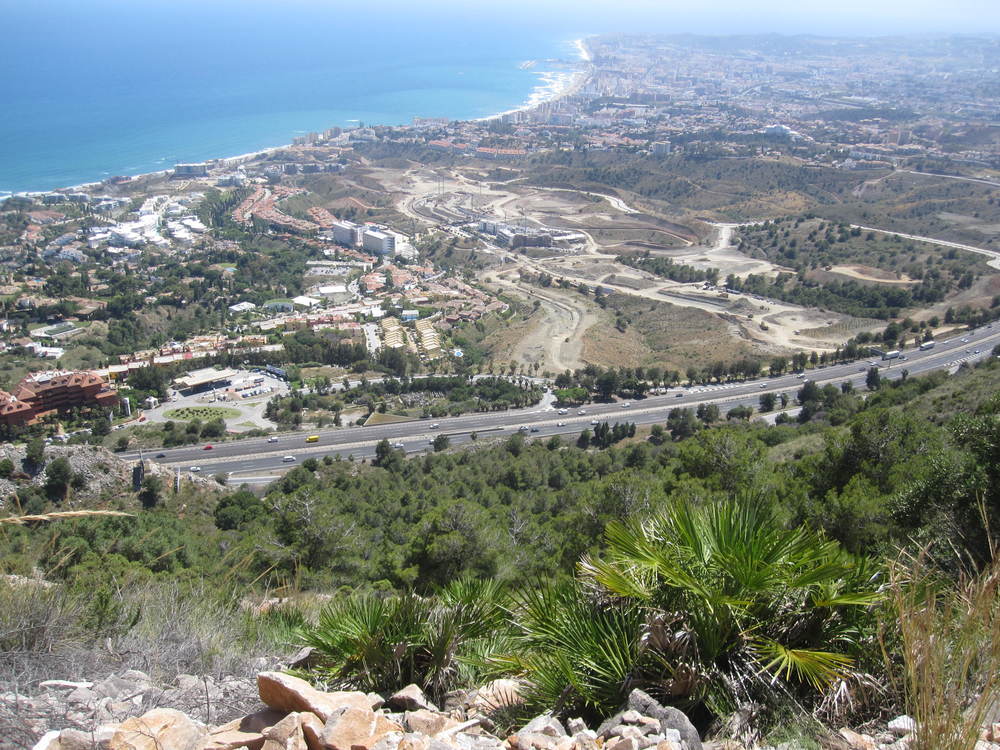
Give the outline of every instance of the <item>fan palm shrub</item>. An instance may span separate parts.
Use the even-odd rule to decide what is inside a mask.
[[[518,654],[505,660],[508,667],[520,670],[530,684],[530,695],[540,702],[598,714],[615,710],[635,686],[685,707],[702,705],[717,715],[783,692],[817,691],[853,670],[855,652],[873,637],[876,569],[869,561],[849,556],[837,544],[806,528],[786,529],[758,505],[730,501],[701,506],[680,501],[647,518],[627,524],[612,522],[606,529],[606,553],[581,560],[577,586],[553,586],[519,596],[513,612],[517,628]]]
[[[670,659],[675,653],[683,660],[686,677],[683,684],[671,677],[658,686],[661,692],[690,701],[706,700],[712,710],[726,710],[769,691],[799,685],[819,690],[852,670],[856,653],[874,634],[873,605],[881,598],[874,587],[878,571],[870,561],[850,555],[836,543],[805,527],[785,529],[762,504],[732,500],[707,505],[679,502],[650,517],[627,525],[613,521],[606,529],[607,550],[603,557],[585,558],[579,566],[584,580],[599,595],[632,601],[643,607],[649,619],[641,640]]]
[[[520,590],[512,598],[511,616],[516,634],[508,652],[494,657],[492,663],[498,673],[518,674],[527,678],[522,697],[537,710],[552,710],[557,713],[595,714],[604,709],[612,710],[620,704],[623,694],[636,679],[641,666],[656,670],[661,667],[654,652],[643,648],[639,638],[646,621],[645,613],[635,602],[627,600],[601,601],[589,595],[571,578]]]
[[[458,580],[443,588],[434,596],[424,597],[413,593],[385,596],[369,593],[356,593],[333,601],[320,612],[317,625],[302,628],[301,641],[315,648],[320,662],[311,675],[332,687],[381,692],[392,691],[414,682],[437,700],[459,684],[473,684],[489,654],[503,641],[507,628],[504,588],[494,581]]]

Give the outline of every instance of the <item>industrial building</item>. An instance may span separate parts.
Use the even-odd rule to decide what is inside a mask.
[[[211,367],[192,371],[185,376],[174,380],[174,386],[183,391],[194,392],[211,387],[217,387],[223,385],[229,385],[231,379],[237,375],[236,371],[228,368],[220,370]]]

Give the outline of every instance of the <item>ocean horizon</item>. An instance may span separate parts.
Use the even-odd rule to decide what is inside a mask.
[[[504,34],[493,24],[462,23],[447,27],[414,13],[385,18],[321,6],[287,6],[263,3],[190,5],[182,15],[155,4],[136,12],[114,0],[79,5],[49,0],[46,25],[38,25],[39,5],[6,8],[9,64],[2,87],[10,116],[0,124],[0,195],[50,190],[103,180],[111,175],[137,175],[168,169],[178,163],[230,157],[284,145],[306,132],[363,124],[406,125],[415,117],[440,117],[456,120],[490,117],[548,96],[553,85],[554,60],[579,60],[573,41],[582,35],[549,27]],[[231,13],[243,11],[234,24]],[[65,12],[52,14],[53,5]]]

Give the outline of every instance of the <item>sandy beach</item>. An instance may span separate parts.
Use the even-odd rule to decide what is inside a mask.
[[[585,69],[577,71],[540,71],[536,74],[541,78],[541,83],[523,104],[517,107],[485,117],[477,118],[475,122],[483,122],[493,120],[519,112],[530,111],[544,104],[553,102],[576,93],[584,86],[591,76],[592,70],[590,65],[592,56],[584,38],[579,38],[572,42],[582,62],[588,64]]]

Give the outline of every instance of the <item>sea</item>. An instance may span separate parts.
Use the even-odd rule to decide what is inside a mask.
[[[517,19],[464,13],[456,5],[452,15],[423,12],[421,3],[355,3],[279,0],[34,0],[30,3],[1,1],[3,62],[0,75],[0,193],[47,190],[98,181],[112,175],[134,175],[171,168],[175,163],[233,156],[289,143],[297,135],[338,126],[411,123],[413,117],[480,118],[507,111],[547,95],[566,69],[554,62],[579,60],[573,40],[585,34],[558,23],[526,24]]]
[[[714,0],[694,4],[680,0],[29,0],[0,0],[0,193],[40,191],[171,168],[175,163],[233,156],[289,143],[297,134],[359,124],[408,124],[413,117],[480,118],[507,111],[545,96],[563,70],[550,61],[579,59],[572,40],[604,32],[743,34],[762,33],[881,34],[1000,30],[1000,3],[974,0],[916,4],[896,0],[876,9],[866,0],[820,5],[779,0]]]

